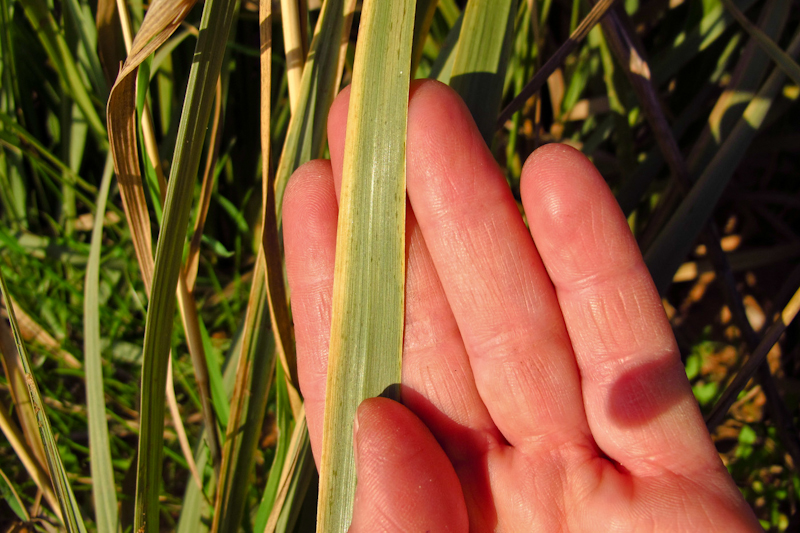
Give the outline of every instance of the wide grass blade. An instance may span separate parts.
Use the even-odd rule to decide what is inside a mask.
[[[32,372],[32,366],[25,346],[21,337],[14,313],[13,305],[7,305],[8,318],[25,377],[29,395],[36,417],[39,429],[44,446],[50,478],[54,488],[61,509],[62,519],[66,528],[69,533],[85,533],[86,529],[76,500],[63,465],[38,386]],[[10,296],[2,270],[0,268],[0,291],[4,302],[10,302]]]
[[[320,476],[320,495],[317,532],[346,531],[350,524],[356,479],[353,455],[353,423],[356,410],[362,399],[386,393],[397,396],[401,373],[405,264],[405,143],[410,62],[415,2],[408,0],[387,2],[373,1],[364,2],[355,59],[346,138],[335,265],[331,336]]]
[[[450,85],[458,92],[469,108],[482,135],[487,144],[491,145],[502,96],[506,70],[514,35],[514,24],[517,0],[469,0],[465,11],[451,74]]]
[[[151,298],[148,308],[143,351],[141,418],[134,527],[136,531],[150,532],[159,530],[159,507],[158,502],[163,454],[164,394],[171,333],[176,303],[175,296],[194,183],[200,160],[205,133],[213,102],[215,85],[220,72],[223,55],[233,19],[235,1],[209,0],[204,7],[200,33],[196,48],[183,109],[165,204],[163,223],[157,244]],[[177,10],[176,17],[183,15],[183,10]],[[148,17],[155,8],[154,3],[148,12]],[[159,31],[156,39],[160,39],[164,32]]]
[[[109,155],[96,201],[95,221],[91,238],[91,244],[84,285],[84,363],[86,379],[86,390],[87,418],[89,429],[90,464],[92,480],[92,490],[97,528],[99,532],[115,532],[118,527],[117,500],[106,416],[106,408],[103,379],[100,327],[99,294],[100,261],[106,204],[113,175],[113,161]]]

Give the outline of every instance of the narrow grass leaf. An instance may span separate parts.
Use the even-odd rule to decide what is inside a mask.
[[[247,309],[243,345],[225,438],[212,528],[213,532],[236,532],[241,523],[250,480],[254,453],[265,411],[274,369],[276,355],[284,354],[283,336],[289,332],[279,329],[290,327],[288,322],[276,323],[276,311],[283,314],[283,320],[288,321],[288,310],[283,285],[282,270],[277,277],[274,268],[282,269],[277,241],[277,225],[274,202],[274,184],[270,167],[270,137],[272,21],[271,0],[262,0],[259,4],[259,17],[261,52],[261,73],[260,118],[262,161],[262,232],[256,259],[256,266]],[[276,281],[280,283],[280,297],[273,300]],[[272,330],[267,331],[268,322]]]
[[[176,2],[168,0],[155,0],[150,7],[114,86],[111,90],[107,107],[108,134],[124,208],[133,239],[138,263],[148,292],[153,275],[153,257],[150,219],[145,198],[138,158],[136,99],[137,73],[140,64],[173,34],[193,6],[196,0],[183,0]]]
[[[0,429],[13,450],[16,456],[33,482],[40,491],[58,519],[63,522],[60,503],[54,492],[48,473],[43,465],[35,458],[31,449],[27,444],[24,437],[9,414],[10,410],[0,400]],[[1,331],[0,336],[4,336]]]
[[[731,133],[681,205],[671,218],[649,250],[645,253],[645,260],[661,294],[669,285],[675,272],[688,254],[705,224],[708,220],[735,170],[745,155],[749,146],[762,124],[773,102],[781,89],[785,76],[781,68],[776,68],[747,107]],[[800,55],[800,33],[796,33],[786,51],[792,56]]]
[[[264,533],[278,532],[283,533],[294,531],[294,526],[297,521],[307,490],[316,471],[314,460],[311,449],[304,409],[296,419],[294,428],[278,486],[278,491],[271,511],[264,528]],[[263,531],[257,527],[256,531]]]
[[[20,0],[27,18],[34,30],[46,52],[52,65],[57,71],[62,88],[78,105],[96,139],[101,146],[106,145],[106,130],[95,107],[95,103],[89,93],[89,89],[84,82],[74,57],[45,0]]]
[[[538,92],[553,72],[561,66],[566,58],[588,34],[612,6],[616,0],[599,0],[570,36],[535,74],[520,93],[503,109],[496,121],[495,127],[499,129],[518,111],[531,96]]]
[[[193,293],[199,264],[200,245],[216,178],[216,167],[221,141],[220,128],[222,117],[222,83],[220,78],[217,83],[215,97],[215,105],[209,133],[209,147],[201,187],[200,197],[195,218],[193,233],[191,238],[184,271],[188,291]]]
[[[18,351],[11,331],[4,321],[0,321],[0,352],[2,356],[2,366],[5,374],[9,392],[26,442],[40,468],[45,468],[46,458],[44,447],[38,428],[36,416],[27,391],[27,386]],[[11,300],[11,305],[13,305],[18,316],[21,308]],[[23,332],[23,339],[26,338]]]
[[[455,57],[455,50],[458,44],[461,29],[463,21],[463,13],[460,13],[453,25],[450,29],[443,45],[431,68],[430,78],[435,79],[445,84],[449,84]]]
[[[281,10],[281,19],[286,60],[286,72],[290,103],[290,108],[293,112],[299,99],[300,88],[303,69],[306,57],[307,47],[303,40],[303,34],[300,21],[300,12],[298,0],[280,0]]]
[[[85,0],[65,0],[65,4],[74,21],[74,26],[78,36],[82,53],[76,55],[91,82],[95,95],[103,100],[107,99],[108,86],[101,67],[97,49],[97,31],[89,5]]]
[[[61,509],[62,519],[66,528],[69,533],[85,533],[86,529],[76,500],[63,465],[43,402],[35,379],[32,372],[32,366],[25,346],[21,337],[15,316],[13,306],[7,306],[8,318],[20,358],[31,402],[37,418],[37,422],[44,446],[51,480]],[[4,276],[0,268],[0,291],[5,302],[10,302],[10,297]]]
[[[761,364],[766,360],[768,354],[795,318],[800,310],[800,287],[794,294],[775,321],[764,334],[761,341],[733,379],[715,405],[712,411],[706,418],[707,426],[711,432],[722,422],[728,411]]]
[[[151,298],[147,314],[143,352],[141,418],[134,529],[147,533],[159,530],[159,491],[163,452],[164,394],[172,325],[176,303],[175,296],[195,177],[199,166],[204,137],[214,97],[214,87],[218,78],[233,17],[235,2],[226,0],[209,0],[204,7],[200,32],[191,69],[165,203],[163,223],[157,244]],[[183,16],[187,5],[183,3],[167,26],[174,25],[174,21]],[[163,42],[163,33],[160,29],[156,38]],[[148,17],[156,6],[154,2],[148,12]],[[169,5],[164,8],[169,12]]]
[[[767,35],[749,20],[736,6],[732,0],[721,0],[725,7],[741,25],[756,41],[767,54],[784,72],[789,77],[793,80],[795,84],[800,85],[800,66],[785,52]]]
[[[766,54],[760,49],[755,40],[751,39],[744,48],[728,83],[716,102],[698,139],[694,142],[689,156],[687,160],[690,178],[694,179],[702,173],[732,131],[745,108],[759,88],[769,65]],[[639,239],[641,249],[648,250],[672,215],[685,193],[685,188],[672,183],[662,196]],[[787,0],[770,0],[762,9],[759,24],[763,32],[768,36],[775,37],[780,35],[787,21],[791,2]],[[684,189],[682,194],[678,189]]]
[[[0,491],[6,503],[22,522],[30,522],[30,517],[19,495],[7,476],[0,468]]]
[[[405,144],[410,61],[415,1],[408,0],[388,2],[372,1],[364,2],[355,59],[346,137],[335,264],[331,335],[320,475],[320,492],[317,532],[346,531],[350,524],[356,479],[353,455],[353,423],[356,409],[363,399],[389,392],[397,396],[401,373],[405,263]]]
[[[312,159],[322,157],[325,148],[326,124],[328,111],[338,90],[338,85],[343,71],[346,48],[356,0],[326,0],[323,4],[303,73],[298,104],[291,118],[275,178],[275,191],[277,218],[280,224],[283,195],[290,176],[302,164]]]
[[[670,79],[695,57],[714,43],[718,38],[722,36],[726,29],[734,20],[732,15],[726,11],[721,3],[705,12],[704,16],[690,28],[678,35],[671,47],[667,47],[665,51],[655,56],[652,61],[654,83],[659,86]],[[748,11],[758,0],[735,0],[736,6],[743,11]]]
[[[470,0],[466,8],[451,74],[450,85],[458,92],[469,108],[482,135],[487,144],[491,145],[501,101],[508,60],[510,55],[514,32],[514,23],[517,0]]]
[[[431,24],[438,7],[439,0],[418,0],[416,10],[414,26],[414,32],[412,49],[411,68],[412,76],[416,71],[423,53],[424,47],[429,35]]]
[[[263,531],[269,517],[275,506],[282,472],[284,468],[292,433],[292,427],[293,417],[284,372],[281,366],[277,364],[275,374],[275,422],[278,435],[275,447],[275,452],[266,483],[261,495],[261,500],[254,521],[254,531]]]
[[[100,326],[99,293],[100,262],[106,205],[113,173],[113,162],[109,154],[99,190],[91,239],[91,244],[84,285],[84,362],[86,385],[86,396],[92,490],[96,522],[98,531],[111,533],[117,531],[118,526],[117,501],[109,439],[103,379]]]
[[[234,532],[239,530],[250,485],[254,452],[259,438],[274,370],[276,350],[273,334],[269,326],[270,320],[266,292],[266,267],[262,257],[258,258],[248,303],[241,352],[238,363],[228,425],[226,430],[222,454],[222,461],[211,532]]]
[[[199,469],[194,460],[193,454],[183,422],[174,387],[173,378],[173,366],[171,356],[168,361],[167,370],[167,385],[165,391],[167,404],[182,453],[186,459],[192,477],[197,486],[202,488],[203,484]]]
[[[187,484],[183,499],[180,517],[176,531],[180,533],[200,533],[208,531],[214,502],[209,502],[206,494],[213,494],[217,486],[216,480],[212,476],[207,482],[205,487],[201,488],[193,483]],[[228,351],[224,372],[221,379],[221,392],[226,405],[230,400],[234,385],[239,359],[242,353],[243,331],[235,336],[232,344]],[[199,438],[194,457],[200,471],[204,471],[208,461],[208,448],[206,444],[206,429],[204,429]],[[208,349],[207,354],[212,353]]]

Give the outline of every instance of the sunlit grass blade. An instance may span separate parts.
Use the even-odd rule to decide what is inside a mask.
[[[362,399],[387,393],[397,396],[401,369],[405,265],[405,144],[410,61],[415,1],[408,0],[388,2],[372,1],[364,2],[355,59],[346,135],[335,266],[331,336],[320,474],[320,496],[316,531],[327,532],[346,531],[350,524],[356,479],[353,455],[353,423],[356,410]]]
[[[500,113],[496,121],[496,128],[501,128],[524,103],[540,89],[555,70],[562,65],[566,58],[586,36],[589,32],[611,7],[615,0],[599,0],[570,36],[568,40],[561,45],[554,55],[550,57],[529,82],[525,86],[521,93],[516,96]]]
[[[290,176],[297,167],[312,159],[322,157],[325,147],[327,114],[331,104],[338,90],[338,85],[342,74],[349,32],[356,0],[326,0],[323,5],[303,72],[298,106],[291,118],[275,178],[275,191],[277,218],[280,224],[283,195]]]
[[[514,24],[517,0],[471,0],[466,7],[451,74],[450,84],[460,95],[470,110],[485,141],[491,145],[501,101],[507,66],[514,34]]]
[[[62,520],[69,533],[85,533],[86,529],[76,500],[63,465],[61,458],[37,384],[32,372],[32,366],[25,346],[21,337],[15,316],[13,306],[7,306],[8,318],[25,377],[29,395],[36,417],[39,429],[44,446],[50,478],[61,509]],[[0,292],[5,302],[10,302],[10,295],[6,285],[5,277],[0,268]]]
[[[671,78],[699,53],[706,50],[724,33],[726,29],[733,21],[733,16],[725,10],[721,3],[707,10],[702,18],[689,29],[679,34],[671,47],[666,47],[664,51],[653,58],[652,62],[654,83],[659,86]],[[743,11],[748,11],[758,0],[736,0],[736,5]]]
[[[721,0],[725,7],[751,36],[756,40],[761,47],[767,54],[784,72],[789,77],[795,82],[793,83],[800,85],[800,66],[787,54],[767,35],[749,20],[736,6],[732,0]]]
[[[416,71],[422,55],[425,43],[428,38],[431,24],[434,16],[438,7],[439,0],[418,0],[416,10],[412,50],[411,67],[412,76]]]
[[[118,527],[117,500],[109,439],[103,379],[100,326],[99,295],[100,262],[106,204],[113,175],[113,162],[109,155],[98,194],[94,228],[92,232],[90,253],[86,271],[84,289],[84,365],[86,378],[87,414],[89,430],[90,465],[92,478],[92,493],[97,527],[98,531],[111,533],[116,531]]]
[[[281,0],[281,19],[286,60],[286,72],[291,111],[295,109],[299,97],[302,74],[307,52],[307,45],[303,40],[303,34],[301,25],[299,4],[298,0]]]
[[[645,259],[659,291],[663,292],[670,283],[674,273],[683,261],[709,218],[735,170],[746,153],[747,149],[761,126],[773,102],[781,88],[785,75],[781,69],[776,68],[747,107],[731,133],[683,202],[645,255]],[[788,55],[795,56],[800,53],[800,32],[793,37],[787,51]]]
[[[201,28],[192,65],[171,171],[164,212],[163,224],[157,242],[151,299],[148,308],[143,351],[141,418],[134,527],[136,531],[152,532],[159,529],[159,506],[158,502],[163,450],[164,394],[172,324],[176,305],[175,296],[194,183],[202,151],[202,146],[214,96],[214,87],[220,72],[223,55],[232,22],[235,2],[223,0],[210,0],[204,6]],[[148,12],[149,17],[155,7],[154,3]],[[161,39],[163,32],[159,30],[157,39]],[[176,16],[184,13],[180,9]]]
[[[752,38],[744,48],[729,82],[711,110],[706,125],[693,145],[687,161],[690,178],[695,179],[701,174],[735,126],[738,119],[758,89],[769,66],[766,55]],[[646,227],[639,240],[642,249],[648,250],[683,196],[678,189],[682,188],[672,183],[660,198],[658,207],[649,219]],[[766,35],[774,37],[779,36],[783,30],[789,13],[790,3],[786,0],[770,0],[762,9],[759,24]]]

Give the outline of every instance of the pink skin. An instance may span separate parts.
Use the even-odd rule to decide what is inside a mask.
[[[356,451],[359,482],[351,531],[761,531],[758,523],[719,459],[694,400],[657,293],[617,203],[593,165],[581,153],[562,145],[546,145],[530,156],[523,169],[521,191],[530,231],[526,226],[501,173],[458,95],[436,81],[413,84],[408,123],[408,251],[402,404],[383,399],[366,400],[357,412]],[[320,456],[338,204],[349,90],[344,90],[332,106],[328,127],[332,161],[312,161],[295,172],[283,202],[286,259],[296,325],[299,373],[314,454]]]

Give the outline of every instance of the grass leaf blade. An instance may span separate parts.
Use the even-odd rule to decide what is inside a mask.
[[[191,204],[194,182],[202,153],[203,139],[213,103],[215,84],[220,72],[225,47],[219,44],[227,42],[233,18],[235,2],[230,0],[209,0],[204,7],[202,21],[182,114],[164,210],[163,225],[160,232],[156,251],[151,299],[148,308],[143,352],[141,418],[134,527],[135,531],[154,532],[159,530],[159,490],[163,453],[163,433],[167,363],[170,349],[170,339],[176,304],[175,294]]]
[[[92,483],[92,490],[95,512],[95,519],[98,531],[112,533],[117,530],[118,524],[116,489],[110,449],[103,381],[99,305],[99,286],[101,250],[106,204],[113,175],[113,161],[109,155],[97,199],[97,206],[85,279],[84,294],[84,361],[86,378],[87,412],[89,431]]]
[[[471,0],[466,8],[451,74],[450,84],[462,97],[470,110],[485,141],[490,146],[502,97],[504,80],[514,34],[514,23],[517,0]]]
[[[32,372],[32,365],[18,327],[14,312],[14,305],[7,305],[8,318],[25,375],[31,402],[33,406],[45,450],[51,480],[60,505],[64,524],[69,533],[85,533],[86,529],[76,500],[63,465],[52,431],[49,419],[44,409],[44,404],[37,384]],[[11,299],[2,270],[0,268],[0,292],[4,302],[10,302]]]
[[[346,531],[350,524],[355,486],[355,468],[353,456],[353,421],[356,410],[362,399],[379,395],[400,382],[402,346],[405,259],[405,143],[410,62],[415,2],[409,0],[390,2],[364,2],[355,61],[347,128],[337,242],[330,349],[321,466],[317,532]]]

